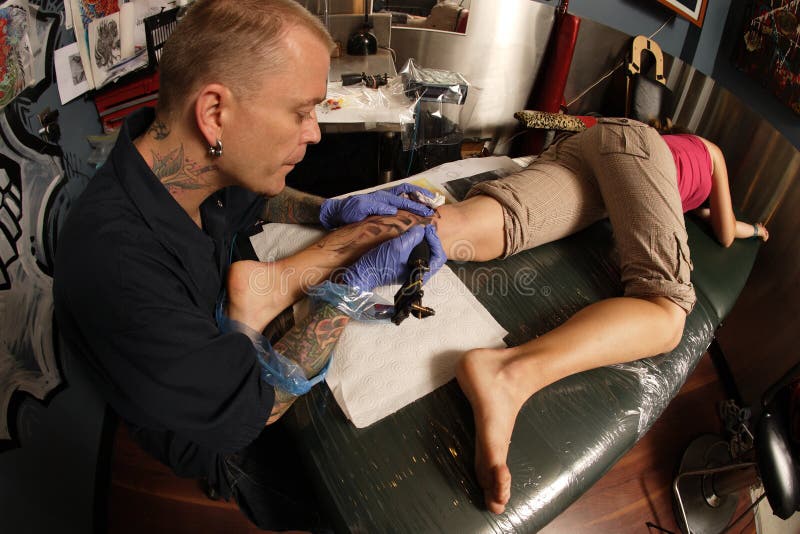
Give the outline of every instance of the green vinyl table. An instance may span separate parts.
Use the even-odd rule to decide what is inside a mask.
[[[703,223],[686,218],[694,270],[692,277],[699,300],[688,317],[682,341],[672,352],[626,364],[613,365],[570,376],[535,394],[523,407],[517,419],[507,460],[512,476],[511,499],[503,515],[494,515],[484,510],[482,493],[474,475],[474,425],[470,406],[454,380],[399,411],[366,428],[356,429],[344,416],[328,388],[322,384],[297,401],[284,420],[306,462],[305,466],[338,532],[441,532],[466,533],[538,531],[564,510],[607,472],[646,432],[676,394],[712,341],[716,329],[734,304],[747,279],[759,247],[758,240],[738,240],[728,250],[720,246]],[[556,327],[581,308],[597,300],[622,294],[618,268],[613,261],[613,239],[609,222],[602,221],[572,236],[502,260],[479,264],[450,262],[451,267],[508,333],[508,344],[519,344]],[[512,275],[524,267],[535,274],[534,291],[496,295],[485,277],[472,276],[477,268],[498,268]]]

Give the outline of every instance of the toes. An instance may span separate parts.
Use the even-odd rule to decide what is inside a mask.
[[[504,506],[510,500],[511,473],[506,465],[500,465],[502,466],[497,466],[493,469],[495,482],[494,489],[495,500]]]
[[[510,498],[510,489],[511,477],[509,469],[506,465],[500,465],[492,468],[491,472],[492,482],[486,486],[484,490],[486,506],[489,511],[496,514],[504,513],[505,507]]]
[[[485,497],[486,499],[487,510],[495,514],[500,514],[504,513],[505,509],[505,504],[499,504],[501,503],[491,501],[488,491]]]

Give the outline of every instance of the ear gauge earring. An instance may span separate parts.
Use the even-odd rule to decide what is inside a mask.
[[[215,145],[210,145],[208,148],[208,153],[210,157],[215,158],[220,158],[223,154],[223,146],[221,140],[217,137]]]

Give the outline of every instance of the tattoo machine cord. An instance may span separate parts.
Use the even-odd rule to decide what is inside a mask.
[[[401,287],[395,295],[394,300],[394,313],[391,319],[394,324],[398,325],[410,315],[420,319],[434,315],[436,311],[422,305],[423,289],[423,276],[429,271],[430,249],[428,242],[424,239],[410,252],[408,263],[410,271],[408,279]]]

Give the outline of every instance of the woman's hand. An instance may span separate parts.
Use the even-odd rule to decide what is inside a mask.
[[[759,222],[754,224],[754,237],[758,237],[765,243],[769,238],[769,233],[766,227],[763,223]]]

